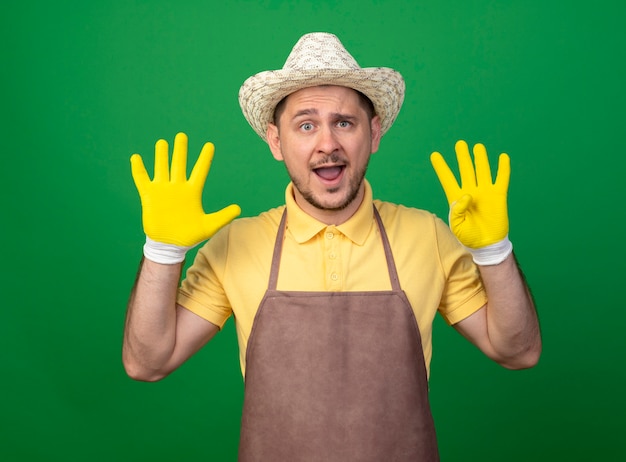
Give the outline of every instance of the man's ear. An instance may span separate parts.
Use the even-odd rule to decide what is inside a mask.
[[[381,128],[380,117],[377,115],[372,118],[370,125],[371,131],[371,140],[372,144],[371,151],[372,149],[372,154],[378,151],[382,135],[381,134]]]
[[[277,126],[269,122],[267,129],[266,136],[268,144],[274,158],[279,161],[283,161],[284,160],[281,149],[279,131]]]

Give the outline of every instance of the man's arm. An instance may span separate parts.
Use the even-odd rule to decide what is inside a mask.
[[[129,301],[123,341],[123,362],[129,376],[137,380],[154,381],[163,378],[179,366],[214,336],[218,327],[178,305],[176,299],[184,259],[188,250],[211,236],[241,213],[239,207],[232,205],[214,213],[206,214],[202,206],[202,192],[212,161],[214,149],[211,143],[206,142],[188,180],[186,171],[188,142],[186,135],[181,133],[176,136],[170,170],[168,158],[168,144],[163,140],[158,140],[155,149],[154,180],[150,179],[140,156],[136,154],[131,157],[132,175],[141,199],[143,228],[146,235],[143,260]]]
[[[478,311],[453,326],[490,358],[507,368],[520,369],[532,367],[538,362],[542,348],[539,324],[533,300],[513,254],[511,254],[499,265],[478,266],[487,293],[488,303]]]
[[[461,179],[461,187],[440,153],[432,153],[431,161],[444,190],[450,207],[449,225],[456,237],[471,253],[479,269],[487,295],[488,303],[471,316],[454,325],[456,329],[478,347],[489,357],[508,368],[517,369],[531,367],[537,363],[541,352],[541,338],[538,320],[533,300],[514,255],[512,245],[508,238],[509,226],[507,204],[507,197],[510,174],[510,161],[508,155],[500,154],[497,176],[493,183],[485,146],[478,144],[474,146],[474,164],[466,143],[460,140],[455,146]]]
[[[144,259],[141,266],[129,301],[124,333],[122,356],[124,366],[128,375],[135,380],[148,381],[160,380],[177,368],[195,353],[217,333],[219,328],[176,303],[176,294],[183,264],[164,265]]]

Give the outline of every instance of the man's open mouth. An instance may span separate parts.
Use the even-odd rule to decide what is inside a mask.
[[[338,166],[332,166],[322,167],[314,169],[314,173],[324,180],[329,181],[333,181],[340,177],[342,173],[345,168],[342,164]]]

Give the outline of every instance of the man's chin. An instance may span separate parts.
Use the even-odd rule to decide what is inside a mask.
[[[351,193],[347,195],[341,191],[341,188],[331,188],[333,189],[328,189],[322,197],[308,196],[304,196],[308,203],[318,209],[329,212],[336,211],[341,211],[345,209],[355,200],[357,193]]]
[[[310,205],[318,210],[326,212],[340,212],[347,208],[359,197],[359,193],[364,185],[362,180],[357,187],[350,183],[346,184],[318,186],[317,191],[313,188],[300,189],[297,183],[292,178],[292,182],[297,193]]]

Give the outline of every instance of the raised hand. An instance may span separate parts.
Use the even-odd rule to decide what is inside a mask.
[[[213,213],[205,213],[202,203],[202,191],[213,159],[214,147],[212,143],[205,144],[189,178],[186,176],[188,140],[184,133],[178,133],[175,138],[172,160],[170,170],[168,159],[168,143],[164,140],[159,140],[155,147],[155,156],[154,179],[150,179],[140,155],[135,153],[131,158],[132,175],[141,199],[143,228],[148,238],[156,243],[173,245],[188,249],[209,238],[241,213],[238,205],[231,205]]]
[[[499,156],[498,170],[495,182],[493,182],[486,149],[482,144],[476,144],[473,149],[474,162],[472,162],[467,143],[463,141],[457,141],[455,148],[460,174],[461,186],[457,181],[453,173],[439,152],[432,152],[431,162],[446,195],[450,207],[449,224],[451,229],[462,244],[471,249],[480,249],[507,242],[507,256],[512,248],[508,242],[509,222],[507,204],[507,195],[510,176],[510,160],[508,155],[503,153]]]

